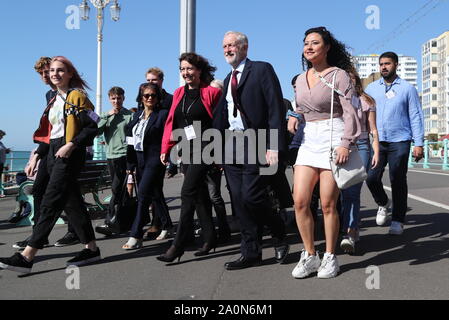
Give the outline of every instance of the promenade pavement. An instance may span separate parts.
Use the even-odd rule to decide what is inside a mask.
[[[239,232],[234,233],[231,243],[217,248],[216,252],[204,257],[195,257],[193,254],[200,243],[187,249],[180,262],[168,265],[159,261],[155,258],[167,249],[171,239],[162,241],[145,241],[142,250],[125,252],[121,248],[127,237],[106,238],[97,234],[103,258],[100,262],[79,268],[80,276],[79,289],[67,289],[66,261],[81,249],[81,245],[60,248],[48,247],[40,251],[31,274],[23,275],[0,269],[0,299],[121,299],[204,300],[246,300],[255,301],[268,299],[281,300],[326,299],[346,300],[409,299],[447,299],[449,295],[449,172],[415,168],[409,172],[409,193],[433,201],[431,204],[408,198],[409,211],[404,234],[396,237],[388,235],[388,226],[380,227],[375,224],[376,206],[365,185],[362,191],[362,214],[361,239],[357,246],[357,253],[352,256],[337,251],[341,272],[335,279],[321,280],[315,276],[301,280],[292,278],[291,272],[298,261],[302,245],[295,226],[289,226],[288,241],[291,245],[290,253],[283,265],[276,264],[270,237],[264,237],[263,266],[235,271],[226,271],[223,266],[225,262],[239,258]],[[32,227],[16,227],[6,222],[15,205],[14,198],[0,199],[0,256],[9,256],[15,251],[11,246],[15,241],[22,240],[30,234]],[[180,207],[179,191],[182,183],[182,175],[165,181],[165,193],[173,220],[177,223]],[[317,225],[316,238],[317,249],[322,253],[325,248],[321,222]],[[58,224],[50,235],[50,244],[65,234],[67,226]],[[223,183],[223,195],[230,215],[229,197]],[[93,224],[100,224],[103,220],[95,220]],[[291,182],[291,169],[287,174]],[[390,186],[389,181],[385,178],[385,185]]]

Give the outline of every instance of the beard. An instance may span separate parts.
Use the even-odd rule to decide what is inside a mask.
[[[381,72],[382,77],[387,80],[391,80],[392,78],[396,76],[396,70],[392,70],[386,73]]]
[[[229,55],[225,55],[225,58],[226,62],[234,67],[238,67],[236,66],[242,61],[241,56],[241,54],[236,52],[237,53],[233,53],[235,54],[231,56]]]

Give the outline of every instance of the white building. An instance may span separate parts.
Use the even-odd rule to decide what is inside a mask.
[[[441,136],[449,133],[449,30],[436,38],[429,40],[422,45],[422,101],[424,117],[425,134],[437,134]]]
[[[417,69],[418,67],[416,59],[410,56],[398,55],[399,61],[397,71],[398,76],[412,84],[418,91],[417,80],[418,73]],[[371,74],[379,71],[379,54],[365,54],[353,56],[355,66],[358,73],[361,78],[367,78]]]

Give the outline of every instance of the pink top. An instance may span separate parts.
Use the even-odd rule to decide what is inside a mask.
[[[374,105],[370,105],[362,95],[360,98],[360,106],[357,110],[357,114],[360,120],[361,128],[361,133],[359,137],[359,139],[368,139],[368,121],[369,113],[374,111],[375,113],[376,109]]]
[[[333,66],[326,74],[322,75],[325,80],[331,85],[334,72],[337,72],[335,82],[335,87],[342,92],[344,96],[335,93],[334,108],[334,118],[342,117],[344,122],[344,133],[342,137],[341,146],[349,148],[350,144],[355,143],[361,131],[360,121],[357,115],[357,110],[352,104],[352,97],[356,95],[349,75],[343,70]],[[303,113],[306,121],[323,120],[330,119],[331,105],[331,89],[320,80],[316,84],[313,88],[309,88],[306,76],[307,72],[302,74],[297,78],[296,85],[296,95],[297,111]]]

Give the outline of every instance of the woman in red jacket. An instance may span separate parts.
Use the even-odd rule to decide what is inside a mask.
[[[201,224],[204,244],[194,255],[199,256],[206,255],[216,247],[216,235],[212,217],[212,210],[206,182],[206,176],[209,166],[203,163],[201,157],[202,149],[208,143],[201,141],[202,133],[206,130],[212,128],[212,114],[221,94],[220,90],[209,85],[213,79],[216,68],[211,66],[207,59],[194,53],[183,53],[179,59],[181,74],[186,84],[175,91],[171,108],[165,126],[161,152],[161,161],[166,164],[172,147],[178,142],[173,139],[174,129],[180,129],[182,142],[190,141],[190,148],[182,149],[184,180],[181,192],[181,213],[175,238],[171,246],[166,253],[158,257],[159,261],[171,262],[178,258],[178,262],[184,252],[184,248],[193,235],[193,217],[196,209]]]

